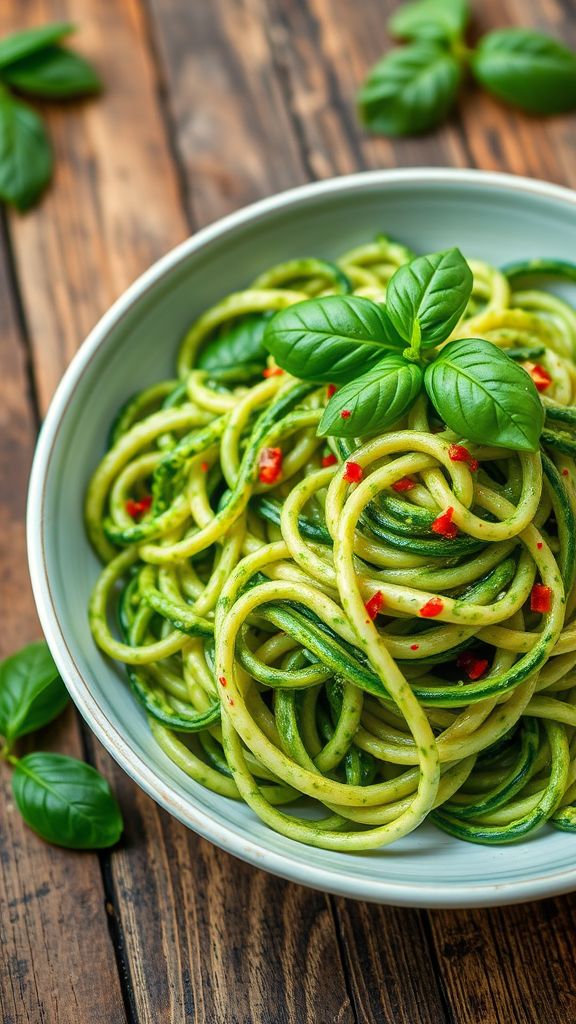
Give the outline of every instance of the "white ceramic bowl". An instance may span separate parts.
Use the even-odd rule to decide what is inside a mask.
[[[491,905],[537,898],[576,889],[575,838],[548,828],[527,842],[510,847],[484,847],[461,843],[427,825],[395,845],[370,854],[349,855],[306,847],[272,832],[243,805],[203,789],[184,775],[153,742],[142,711],[133,698],[120,671],[95,648],[84,611],[99,567],[83,532],[82,505],[87,478],[101,456],[110,422],[121,403],[133,392],[172,373],[176,347],[188,324],[208,306],[276,262],[306,254],[330,258],[382,231],[425,253],[457,244],[470,257],[484,258],[497,264],[528,257],[574,258],[576,238],[576,194],[561,188],[528,179],[471,171],[412,169],[366,173],[312,184],[266,199],[201,231],[162,258],[127,290],[89,335],[62,380],[43,427],[33,467],[28,505],[28,541],[31,576],[38,610],[47,641],[72,698],[101,742],[141,787],[182,822],[236,856],[283,877],[343,895],[385,903],[427,907]]]

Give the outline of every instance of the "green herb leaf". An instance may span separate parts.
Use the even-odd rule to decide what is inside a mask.
[[[318,434],[345,437],[370,436],[386,429],[407,412],[422,389],[423,375],[419,366],[395,354],[387,357],[358,379],[351,381],[338,390],[330,400],[321,419],[318,430]]]
[[[576,108],[576,54],[556,41],[533,31],[510,28],[490,33],[482,39],[472,59],[473,72],[478,81],[488,90],[500,98],[529,112],[543,114],[562,113]]]
[[[397,38],[410,40],[421,39],[444,41],[451,41],[462,36],[469,20],[470,10],[468,0],[417,0],[415,2],[402,5],[390,18],[388,25],[391,34]]]
[[[392,326],[385,309],[367,298],[344,295],[333,295],[294,304],[276,313],[267,327],[264,337],[264,345],[274,356],[278,365],[292,374],[303,379],[319,382],[345,383],[381,360],[386,351],[396,351],[404,347],[404,343]]]
[[[57,42],[74,31],[74,26],[69,23],[55,23],[27,30],[10,35],[0,41],[0,69],[8,65]]]
[[[10,743],[17,738],[40,728],[52,721],[63,711],[68,702],[68,694],[45,642],[38,642],[29,645],[0,664],[0,734]]]
[[[426,390],[437,412],[451,429],[471,441],[525,451],[537,451],[544,420],[543,407],[534,383],[526,371],[490,342],[478,338],[453,341],[442,349],[437,359],[426,369],[424,381]]]
[[[111,846],[117,842],[122,832],[123,822],[119,807],[105,779],[92,767],[74,758],[52,753],[32,753],[19,760],[13,774],[12,785],[15,801],[26,823],[44,839],[57,845],[73,849],[96,849]]]
[[[212,379],[219,381],[237,380],[242,381],[250,380],[262,372],[266,365],[268,353],[263,342],[265,332],[270,319],[270,313],[249,315],[235,322],[229,329],[222,332],[210,340],[200,352],[197,362],[198,368],[207,371]]]
[[[472,291],[473,277],[467,262],[457,248],[417,258],[399,268],[390,280],[386,295],[386,306],[391,320],[397,331],[408,343],[412,343],[416,335],[423,347],[433,346],[445,340],[453,330],[464,312]]]
[[[0,70],[0,78],[11,86],[21,91],[35,96],[58,99],[69,98],[98,92],[101,88],[101,82],[94,70],[88,62],[76,54],[59,46],[53,45],[29,55]]]
[[[42,121],[36,113],[27,106],[12,98],[8,92],[0,86],[0,198],[12,204],[20,210],[28,209],[37,199],[50,179],[52,171],[52,151]]]
[[[444,120],[455,101],[461,78],[461,67],[456,58],[443,48],[432,43],[420,42],[401,48],[392,50],[372,68],[359,94],[359,105],[360,115],[366,127],[373,132],[394,136],[421,133],[434,128]]]

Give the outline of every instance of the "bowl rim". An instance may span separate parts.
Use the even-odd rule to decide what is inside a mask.
[[[449,908],[504,905],[552,896],[576,890],[576,867],[511,882],[448,885],[431,881],[410,883],[387,880],[366,879],[357,870],[337,871],[304,863],[288,852],[276,853],[231,823],[223,824],[218,814],[190,804],[174,790],[170,781],[163,778],[139,756],[97,702],[79,670],[58,619],[48,577],[43,534],[44,508],[49,470],[63,417],[80,381],[108,334],[141,297],[189,256],[233,229],[263,219],[272,213],[319,196],[355,193],[398,184],[424,185],[453,183],[521,193],[530,193],[576,207],[576,192],[558,185],[531,178],[474,169],[419,167],[368,171],[308,183],[264,198],[216,220],[181,242],[154,263],[125,290],[91,330],[68,366],[52,399],[38,439],[30,477],[27,507],[27,541],[29,570],[38,614],[46,640],[71,697],[88,725],[113,758],[148,795],[188,827],[234,856],[288,880],[341,896],[406,907]],[[301,844],[293,843],[301,851]]]

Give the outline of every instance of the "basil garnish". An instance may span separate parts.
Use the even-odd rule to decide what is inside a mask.
[[[262,340],[281,367],[304,380],[341,384],[326,406],[317,432],[322,436],[367,437],[386,429],[406,414],[424,388],[440,418],[461,437],[481,443],[528,451],[536,451],[544,420],[542,401],[529,374],[505,353],[488,341],[472,338],[453,341],[434,353],[451,335],[467,308],[473,285],[472,273],[460,251],[456,248],[412,259],[396,271],[388,283],[385,306],[359,296],[328,296],[299,302],[273,315]]]
[[[116,844],[122,832],[123,824],[119,807],[105,779],[91,766],[71,757],[53,753],[31,753],[18,761],[12,779],[14,799],[26,823],[44,839],[51,843],[73,849],[98,849]]]
[[[461,75],[461,69],[458,61],[448,51],[432,42],[421,41],[403,48],[393,50],[372,68],[359,94],[359,111],[364,124],[373,131],[393,136],[429,131],[443,120],[455,102]]]
[[[43,727],[59,715],[69,702],[68,694],[46,644],[41,642],[31,644],[0,664],[0,733],[9,743],[19,737]]]
[[[93,69],[84,59],[61,46],[59,41],[74,29],[69,23],[58,23],[14,34],[0,41],[0,199],[23,211],[35,203],[50,180],[52,173],[52,149],[42,121],[38,113],[12,96],[8,87],[39,97],[55,99],[66,99],[98,91],[102,84]]]
[[[387,351],[398,351],[405,347],[404,342],[394,329],[385,309],[368,299],[358,296],[334,295],[322,298],[306,300],[288,307],[275,314],[264,333],[264,345],[274,356],[278,365],[292,374],[306,380],[339,383],[348,381],[380,361]]]
[[[269,313],[247,315],[208,341],[201,350],[197,362],[198,368],[206,371],[212,380],[241,382],[252,379],[264,370],[267,359],[267,351],[263,344],[263,337],[270,318]]]
[[[0,734],[5,742],[0,747],[0,758],[15,767],[12,783],[15,801],[26,823],[47,841],[74,849],[95,849],[111,845],[119,839],[123,826],[120,811],[106,781],[94,768],[74,758],[52,753],[33,753],[19,759],[12,752],[12,746],[17,739],[48,724],[62,712],[68,703],[68,696],[46,644],[40,642],[29,645],[0,664]]]
[[[468,0],[416,0],[416,2],[405,4],[399,7],[389,20],[388,25],[391,34],[397,38],[410,40],[427,39],[450,41],[459,38],[465,30],[470,16]]]
[[[478,83],[498,97],[533,113],[553,114],[576,109],[576,55],[559,42],[537,32],[519,28],[504,29],[488,33],[473,50],[466,43],[465,36],[470,12],[467,0],[419,0],[401,6],[392,16],[388,24],[391,35],[410,42],[408,46],[392,50],[370,70],[359,94],[359,106],[362,119],[369,130],[391,135],[415,134],[433,128],[446,118],[455,101],[466,70],[469,66]]]
[[[566,112],[576,108],[576,55],[558,42],[533,31],[510,28],[490,33],[481,42],[472,60],[472,69],[476,78],[486,89],[505,101],[532,113],[551,114]]]
[[[338,390],[326,407],[318,428],[319,435],[346,436],[370,436],[388,428],[407,412],[421,391],[423,375],[419,366],[406,360],[400,355],[390,355],[358,379],[351,381]]]
[[[400,267],[391,278],[386,295],[386,306],[391,321],[398,332],[408,344],[426,347],[434,346],[448,337],[462,316],[470,298],[473,282],[472,272],[457,247],[431,255],[419,257]]]
[[[438,413],[452,429],[472,441],[527,451],[537,450],[544,419],[544,411],[536,388],[528,373],[493,344],[480,338],[450,342],[425,372],[425,388]]]

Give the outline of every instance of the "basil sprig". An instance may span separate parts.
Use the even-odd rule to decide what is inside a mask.
[[[416,258],[399,268],[388,283],[385,306],[357,296],[328,296],[297,303],[275,314],[268,325],[262,342],[280,366],[301,379],[342,385],[329,400],[317,431],[321,436],[368,437],[388,429],[405,415],[424,389],[439,416],[456,434],[472,441],[526,451],[537,450],[544,417],[542,404],[531,376],[509,356],[488,341],[472,338],[455,341],[435,350],[448,339],[466,310],[474,284],[469,266],[457,247],[441,252]]]
[[[118,841],[123,829],[121,812],[107,782],[94,768],[75,758],[53,753],[34,752],[18,759],[12,752],[13,743],[19,738],[48,724],[60,714],[68,704],[68,696],[46,644],[40,642],[29,645],[0,664],[0,735],[4,740],[0,757],[14,767],[12,786],[15,801],[26,823],[43,838],[49,842],[72,849],[97,849],[112,845]]]
[[[554,114],[576,109],[576,54],[555,40],[538,32],[520,28],[497,30],[484,36],[473,50],[467,46],[465,36],[470,16],[468,0],[417,0],[399,7],[387,24],[393,37],[408,41],[408,45],[390,51],[369,72],[359,94],[359,109],[362,120],[370,131],[392,135],[417,134],[431,129],[445,120],[456,101],[461,83],[468,69],[480,85],[501,99],[531,113]]]
[[[61,45],[61,40],[74,30],[70,23],[57,23],[11,35],[0,41],[0,198],[23,212],[36,202],[51,178],[53,166],[52,150],[42,119],[34,110],[14,97],[11,90],[46,99],[69,99],[98,92],[101,88],[101,83],[95,71],[86,60]]]

